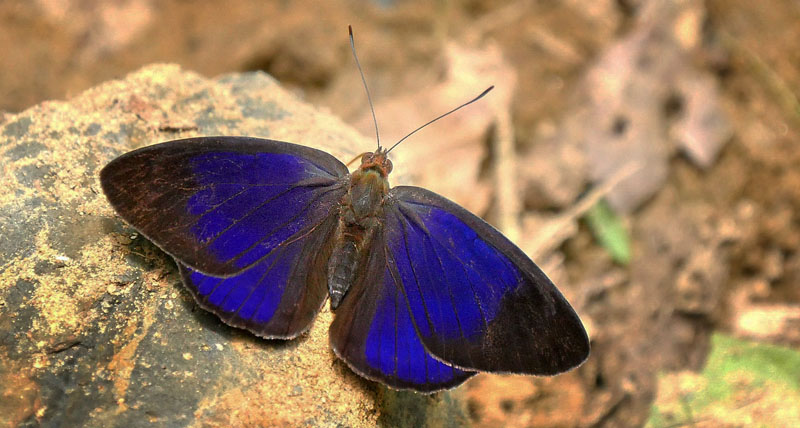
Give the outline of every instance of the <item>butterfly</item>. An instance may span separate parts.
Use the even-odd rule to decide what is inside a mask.
[[[554,375],[580,365],[589,355],[589,340],[579,317],[548,277],[516,246],[493,227],[450,200],[420,187],[388,185],[392,164],[384,147],[361,155],[361,166],[351,173],[346,165],[324,151],[287,142],[245,137],[221,136],[182,139],[140,148],[112,160],[99,173],[103,191],[116,213],[176,260],[183,283],[201,307],[217,315],[223,322],[269,339],[292,339],[307,331],[328,298],[335,317],[330,329],[330,343],[334,353],[360,375],[395,388],[428,393],[459,385],[478,372]]]

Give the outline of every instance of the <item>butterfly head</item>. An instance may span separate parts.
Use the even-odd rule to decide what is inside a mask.
[[[363,154],[361,158],[361,164],[359,168],[361,171],[372,170],[379,172],[382,177],[385,178],[390,174],[393,168],[392,162],[388,158],[386,149],[380,147],[374,152],[368,152]]]

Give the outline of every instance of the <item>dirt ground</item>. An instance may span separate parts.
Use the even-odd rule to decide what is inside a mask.
[[[388,0],[323,2],[311,9],[303,2],[232,1],[223,9],[208,3],[148,0],[39,2],[13,1],[0,3],[0,108],[12,113],[46,100],[67,98],[95,84],[153,62],[176,62],[207,75],[264,69],[313,104],[343,117],[367,135],[373,133],[363,90],[349,50],[346,25],[355,27],[359,55],[370,85],[384,142],[395,140],[413,128],[493,84],[497,87],[484,105],[440,123],[399,147],[413,154],[406,172],[415,182],[451,197],[500,227],[533,256],[575,306],[591,333],[592,357],[578,370],[549,379],[481,375],[464,386],[474,426],[617,426],[660,425],[652,419],[652,407],[670,387],[670,373],[700,372],[706,365],[715,333],[796,349],[800,346],[800,151],[797,146],[800,135],[800,3],[793,0],[762,2],[707,0],[510,1],[433,2]],[[630,240],[630,258],[615,259],[600,242],[581,202],[593,197],[606,199]],[[740,426],[748,420],[677,419],[668,422]],[[624,173],[629,160],[636,171]]]

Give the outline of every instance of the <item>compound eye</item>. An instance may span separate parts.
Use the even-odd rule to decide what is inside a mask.
[[[373,153],[368,153],[370,152],[366,153],[362,156],[362,163],[366,164],[367,163],[371,163],[373,160]]]
[[[387,174],[391,173],[393,166],[392,162],[388,159],[386,159],[383,165],[385,170]]]

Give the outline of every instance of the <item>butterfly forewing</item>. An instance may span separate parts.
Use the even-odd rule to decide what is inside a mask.
[[[311,148],[276,141],[238,137],[207,137],[181,140],[151,146],[128,153],[109,163],[100,173],[104,192],[117,212],[147,237],[182,263],[195,270],[215,276],[230,276],[255,265],[281,243],[311,227],[330,214],[347,188],[347,168],[332,156]]]

